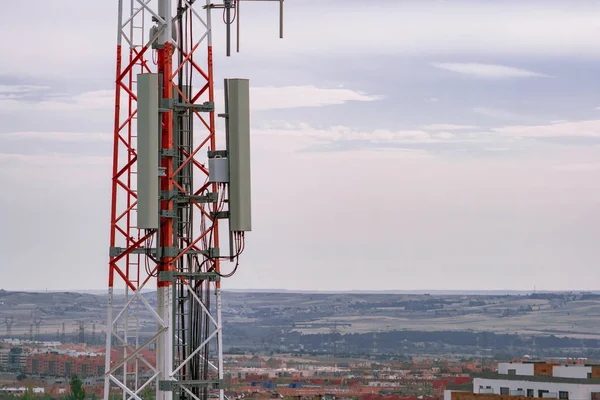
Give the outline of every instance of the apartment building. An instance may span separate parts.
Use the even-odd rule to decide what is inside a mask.
[[[526,400],[530,398],[550,398],[564,400],[600,400],[600,366],[580,364],[566,364],[539,362],[525,362],[521,363],[498,363],[498,372],[494,374],[480,374],[473,378],[473,386],[471,391],[446,391],[444,395],[445,400]]]
[[[26,366],[26,362],[28,354],[24,352],[19,348],[15,348],[11,349],[0,349],[0,368],[8,370],[17,370]]]
[[[62,354],[40,353],[38,354],[31,354],[26,361],[26,369],[29,374],[49,376],[69,377],[75,374],[83,378],[89,377],[102,376],[104,373],[104,356],[86,357],[87,356],[72,357]]]

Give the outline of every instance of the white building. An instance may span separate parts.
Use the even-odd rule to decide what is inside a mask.
[[[582,379],[591,378],[592,366],[580,364],[566,364],[562,365],[552,365],[552,377],[577,378]],[[503,375],[534,376],[536,375],[534,368],[540,363],[498,363],[498,374]]]
[[[564,400],[600,400],[600,366],[577,364],[554,365],[543,363],[499,363],[497,374],[483,375],[474,378],[472,393],[457,392],[453,396],[453,391],[446,391],[444,400],[475,400],[479,394],[485,394],[488,400],[490,395],[507,396],[520,396],[532,398],[552,398]]]
[[[596,383],[583,383],[580,379],[572,378],[562,378],[531,376],[512,376],[508,379],[496,378],[473,378],[473,393],[480,394],[484,393],[491,394],[522,396],[536,398],[554,398],[566,400],[592,400],[592,393],[596,393],[600,394],[600,382]]]
[[[0,393],[17,394],[22,394],[26,393],[28,389],[25,387],[2,387],[4,388],[0,388]],[[44,394],[46,390],[42,387],[34,387],[36,388],[31,388],[31,391],[35,394]]]

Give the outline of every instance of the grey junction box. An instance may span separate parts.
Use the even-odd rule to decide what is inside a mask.
[[[208,159],[209,165],[209,183],[225,183],[229,182],[229,163],[227,158],[219,157],[214,157]]]
[[[227,139],[229,167],[229,214],[230,232],[251,231],[251,179],[250,156],[250,122],[249,99],[249,79],[225,79],[225,89],[227,124]]]

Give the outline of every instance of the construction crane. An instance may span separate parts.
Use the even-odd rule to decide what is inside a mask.
[[[232,23],[237,19],[237,46],[239,52],[239,19],[241,3],[254,0],[119,0],[112,178],[108,312],[104,398],[117,391],[126,399],[140,399],[145,389],[153,387],[159,400],[223,398],[223,352],[221,309],[221,280],[234,274],[245,245],[244,233],[251,230],[250,188],[249,83],[247,79],[224,79],[224,99],[215,99],[212,39],[217,26],[223,22],[226,36],[225,54],[231,55]],[[216,126],[215,101],[224,101],[225,133],[217,133]],[[142,331],[142,322],[150,314],[158,327],[152,336]],[[279,36],[283,36],[283,0],[261,0],[279,2]],[[148,297],[144,289],[156,286],[156,301]],[[124,303],[114,298],[122,292],[125,296]],[[212,21],[215,13],[221,14],[217,25]],[[229,231],[219,230],[225,220]],[[224,261],[232,266],[224,270]]]

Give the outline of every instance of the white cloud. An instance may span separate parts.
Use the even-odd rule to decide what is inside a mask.
[[[421,152],[426,149],[425,145],[450,143],[456,145],[462,144],[479,145],[483,151],[508,151],[522,138],[547,137],[600,137],[600,120],[527,126],[512,125],[486,130],[470,131],[476,126],[443,124],[434,124],[422,127],[427,129],[410,129],[400,130],[380,129],[368,130],[339,125],[318,127],[307,123],[294,124],[284,121],[274,121],[251,128],[253,140],[258,139],[262,146],[270,146],[269,142],[260,138],[268,137],[276,144],[273,150],[285,153],[292,153],[317,146],[322,148],[325,154],[332,154],[338,145],[346,151],[370,152],[379,151],[393,147],[399,150],[404,146],[419,147]],[[19,142],[39,141],[68,143],[77,146],[77,143],[109,143],[112,139],[112,133],[93,132],[87,133],[78,132],[34,131],[0,133],[0,140]],[[27,154],[4,154],[0,159],[10,157],[19,160],[27,161]],[[459,135],[455,132],[463,129],[469,131]],[[69,151],[77,152],[77,147],[71,147]],[[49,154],[48,157],[59,157],[59,155]],[[330,145],[332,151],[326,151]],[[91,158],[92,163],[97,159]],[[24,153],[22,147],[19,152]]]
[[[40,109],[49,111],[76,110],[99,110],[112,108],[114,105],[114,90],[96,90],[82,93],[74,96],[62,95],[42,101],[38,105]]]
[[[465,125],[435,124],[425,126],[421,129],[394,130],[384,129],[366,130],[339,125],[319,127],[304,123],[293,124],[285,121],[274,121],[252,128],[252,137],[259,139],[263,146],[270,146],[268,142],[259,138],[268,137],[276,143],[274,150],[292,153],[316,146],[334,145],[343,147],[347,150],[367,152],[384,150],[391,145],[401,149],[403,145],[424,145],[440,143],[467,144],[479,144],[484,151],[506,151],[510,149],[506,144],[514,144],[516,140],[529,137],[600,137],[600,121],[585,121],[544,125],[520,126],[507,126],[485,130],[471,131],[467,134],[458,135],[454,132],[464,129],[469,130],[477,127]],[[33,141],[61,142],[65,143],[108,142],[112,141],[112,134],[96,132],[87,133],[77,132],[59,132],[27,131],[0,134],[0,140],[18,141],[22,142]],[[12,157],[23,161],[30,156],[23,154],[4,154],[3,158]],[[69,150],[77,151],[75,146]],[[50,153],[50,157],[59,157]],[[90,161],[95,162],[93,157]]]
[[[27,85],[0,85],[0,93],[18,94],[19,93],[28,93],[30,92],[49,89],[49,86]]]
[[[531,57],[544,56],[599,58],[600,38],[596,31],[598,8],[588,5],[571,6],[569,2],[549,2],[540,8],[540,2],[391,2],[372,7],[362,5],[331,2],[320,3],[320,13],[314,13],[312,5],[301,2],[292,2],[286,7],[285,38],[280,40],[277,34],[276,9],[270,3],[263,7],[255,2],[244,11],[242,54],[260,58],[270,63],[308,55],[328,55],[419,54],[488,54]],[[25,52],[19,41],[6,42],[5,52],[20,56],[6,58],[0,66],[0,74],[61,78],[65,76],[84,79],[102,74],[102,79],[112,79],[114,72],[115,26],[105,21],[116,20],[116,7],[109,2],[85,3],[65,0],[58,3],[36,4],[37,13],[32,14],[30,8],[20,5],[11,8],[11,17],[3,28],[20,38],[43,37],[48,40],[26,41],[30,44]],[[225,33],[220,29],[214,29],[213,47],[217,56],[223,54]],[[46,15],[70,15],[69,24],[59,25]],[[352,24],[360,14],[361,28],[357,29]],[[29,20],[29,25],[21,24],[22,20]],[[86,35],[72,34],[85,31]],[[52,63],[39,62],[51,59]],[[98,16],[90,20],[89,15]]]
[[[300,160],[306,160],[325,159],[330,161],[347,163],[350,157],[354,161],[362,161],[369,162],[375,159],[381,160],[383,159],[399,161],[430,159],[435,159],[437,156],[424,149],[411,149],[399,147],[378,147],[373,148],[366,148],[346,149],[342,151],[327,152],[323,151],[317,152],[304,152],[294,155]]]
[[[467,125],[444,124],[443,124],[432,124],[428,125],[425,125],[421,127],[422,129],[427,130],[444,130],[448,131],[453,130],[468,130],[475,129],[479,128],[477,126]]]
[[[320,13],[315,14],[310,6],[304,6],[299,2],[288,6],[287,10],[285,39],[280,40],[273,33],[276,15],[263,11],[262,15],[272,20],[264,20],[258,12],[248,7],[245,21],[243,52],[270,52],[274,58],[290,52],[297,54],[316,53],[335,55],[348,52],[402,54],[497,54],[517,56],[571,56],[598,57],[600,44],[597,32],[598,8],[592,5],[571,6],[570,2],[545,2],[542,8],[539,2],[485,2],[471,1],[437,2],[390,2],[373,7],[366,7],[362,4],[349,4],[331,1],[324,3]],[[360,14],[361,29],[353,29],[350,22],[354,20]],[[216,35],[216,42],[222,41],[222,35]],[[336,16],[333,20],[329,17],[333,11]]]
[[[110,110],[114,103],[114,91],[110,90],[100,90],[96,91],[91,91],[73,95],[65,94],[51,94],[38,98],[14,98],[0,97],[0,113],[10,113],[22,111],[30,112],[33,111],[48,111],[57,112],[105,110]]]
[[[382,96],[366,94],[358,91],[347,89],[334,89],[322,88],[309,85],[305,86],[263,87],[251,87],[251,110],[255,111],[307,107],[318,107],[332,105],[340,105],[351,101],[366,102],[381,100]],[[96,110],[109,111],[114,108],[114,90],[97,90],[74,95],[62,94],[47,95],[40,100],[4,97],[0,96],[0,113],[10,113],[18,111],[25,111],[29,112],[33,110],[59,112],[84,111],[92,111]],[[223,95],[222,90],[215,90],[215,97],[220,100]],[[222,101],[216,101],[217,111],[223,108]]]
[[[485,107],[473,107],[472,111],[481,115],[500,120],[517,120],[523,118],[520,116],[510,111],[495,108]]]
[[[313,86],[308,85],[304,86],[264,87],[251,87],[250,99],[251,109],[256,111],[263,110],[284,109],[306,107],[316,107],[332,105],[340,105],[351,101],[366,102],[381,100],[384,97],[376,95],[370,95],[350,89],[340,89],[320,88]],[[222,98],[223,94],[221,90],[215,91],[216,98]]]
[[[432,66],[441,69],[481,78],[489,78],[494,79],[509,78],[532,77],[549,77],[547,75],[519,68],[491,64],[469,63],[433,63]]]
[[[600,163],[575,163],[571,164],[565,164],[557,165],[552,168],[555,170],[561,171],[576,172],[591,172],[600,171]]]
[[[315,145],[329,145],[334,144],[363,151],[370,151],[380,145],[380,149],[396,145],[400,148],[404,145],[425,145],[450,143],[456,145],[462,144],[476,145],[480,146],[481,150],[491,152],[505,152],[519,148],[536,146],[546,152],[553,148],[565,147],[565,143],[547,143],[543,144],[531,142],[523,143],[522,139],[540,137],[560,137],[564,138],[575,137],[600,137],[600,120],[558,123],[543,125],[512,125],[484,130],[470,131],[475,126],[436,124],[423,127],[429,129],[403,130],[389,130],[385,129],[363,130],[345,126],[316,127],[306,123],[294,124],[279,122],[264,125],[252,130],[253,137],[268,136],[272,138],[287,139],[286,145],[278,142],[278,150],[294,152]],[[463,127],[469,131],[458,135],[457,132]]]
[[[15,162],[21,163],[29,165],[50,167],[65,166],[80,166],[91,165],[110,166],[112,162],[111,157],[82,155],[76,155],[64,153],[38,154],[0,153],[0,162],[10,162],[11,164]]]
[[[113,135],[106,133],[92,133],[64,132],[46,132],[29,131],[25,132],[18,132],[0,133],[0,139],[19,140],[44,140],[49,141],[72,142],[87,142],[108,141],[112,140]]]
[[[529,137],[600,137],[600,120],[590,120],[588,121],[566,122],[547,125],[515,126],[510,126],[492,129],[493,131],[504,136]]]
[[[435,103],[439,102],[439,99],[435,97],[429,97],[431,98],[426,98],[425,101],[431,103]]]
[[[456,135],[450,132],[440,132],[435,134],[432,136],[442,139],[451,139],[455,137],[456,137]]]
[[[496,285],[506,287],[516,283],[511,277],[521,273],[520,285],[545,284],[584,286],[598,257],[598,247],[591,238],[598,237],[597,210],[598,187],[588,184],[599,174],[553,171],[551,166],[597,162],[599,149],[560,149],[552,153],[502,158],[445,160],[422,150],[391,149],[328,153],[298,153],[295,148],[319,142],[320,138],[363,137],[374,132],[343,127],[326,128],[287,124],[287,130],[278,130],[283,124],[273,124],[272,129],[259,131],[253,138],[253,228],[239,274],[226,283],[229,288],[251,287],[258,288],[281,287],[293,289],[353,289],[365,284],[355,279],[375,253],[374,273],[388,277],[385,288],[405,289],[415,284],[401,280],[409,271],[413,280],[427,282],[427,288],[445,288],[465,284],[450,271],[459,271],[474,282],[490,282],[490,270]],[[68,288],[97,288],[106,282],[106,251],[108,244],[110,197],[110,157],[87,157],[62,154],[34,155],[0,155],[0,184],[21,194],[22,201],[1,198],[6,223],[0,225],[0,233],[7,239],[5,261],[18,267],[11,288],[16,288],[30,270],[21,256],[25,250],[33,258],[44,258],[47,268],[35,270],[34,278],[26,281],[30,289],[64,285],[64,275],[73,276]],[[27,247],[14,232],[15,228],[33,225],[45,239],[39,246]],[[428,138],[420,130],[408,131],[381,131],[373,136],[383,140]],[[305,265],[309,274],[324,273],[326,280],[318,288],[310,278],[284,279],[290,268],[299,268]],[[71,247],[78,253],[52,252],[69,236]],[[372,233],[370,241],[355,234],[355,226]],[[356,212],[372,201],[374,195],[378,204],[365,212]],[[368,182],[374,190],[357,190],[357,182]],[[575,256],[578,260],[566,274],[563,267]],[[285,271],[277,266],[286,262],[290,265]],[[314,221],[320,221],[319,230],[314,230]],[[374,283],[366,289],[382,289]],[[538,245],[530,246],[532,236]],[[562,279],[575,279],[564,284]],[[76,268],[84,264],[90,268]]]
[[[276,128],[259,129],[253,130],[253,135],[268,135],[282,137],[299,137],[307,141],[314,143],[322,143],[336,141],[368,141],[374,143],[430,143],[436,141],[429,133],[422,130],[396,130],[377,129],[371,131],[355,129],[347,126],[333,126],[325,128],[315,128],[303,122],[302,124],[292,125],[284,129]]]

